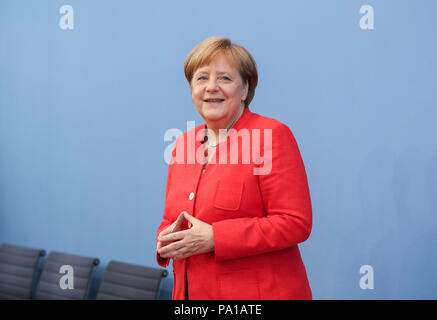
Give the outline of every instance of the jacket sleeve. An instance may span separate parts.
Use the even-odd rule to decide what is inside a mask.
[[[259,186],[262,195],[265,211],[265,217],[253,217],[230,219],[220,221],[213,223],[213,231],[216,261],[240,258],[267,253],[288,248],[306,240],[310,234],[312,226],[312,210],[308,184],[305,169],[298,146],[292,133],[286,125],[280,124],[272,129],[272,166],[270,172],[264,175],[259,175]]]
[[[157,231],[156,241],[156,245],[157,245],[159,233],[169,226],[174,221],[172,221],[168,218],[167,209],[167,198],[170,186],[171,186],[172,169],[174,164],[176,152],[176,144],[175,142],[175,146],[172,152],[171,160],[168,168],[167,183],[166,187],[165,204],[164,209],[163,220],[160,225]],[[169,264],[170,259],[168,258],[162,258],[156,251],[156,256],[157,262],[160,266],[165,267]]]

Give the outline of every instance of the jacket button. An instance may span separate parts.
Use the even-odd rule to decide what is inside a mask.
[[[194,192],[191,192],[189,196],[189,199],[192,200],[193,200],[194,196]]]

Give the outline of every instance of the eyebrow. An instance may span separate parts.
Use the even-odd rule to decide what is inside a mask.
[[[207,74],[210,72],[204,71],[198,71],[194,73],[194,76],[202,74]],[[219,71],[221,72],[218,72],[216,73],[220,75],[225,74],[230,74],[229,72]]]

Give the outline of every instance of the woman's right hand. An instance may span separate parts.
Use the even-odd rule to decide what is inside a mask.
[[[165,229],[159,233],[158,238],[159,239],[163,236],[174,232],[181,231],[182,229],[182,225],[185,219],[184,216],[184,212],[181,212],[177,219],[169,226]],[[175,241],[162,241],[158,240],[156,249],[157,251],[161,248]]]

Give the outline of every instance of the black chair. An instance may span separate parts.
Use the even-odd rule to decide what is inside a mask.
[[[30,299],[32,298],[32,294],[38,273],[40,258],[45,255],[45,251],[40,249],[36,249],[18,246],[10,244],[2,244],[0,247],[0,299],[7,300],[14,299],[19,300]]]
[[[38,284],[36,290],[35,299],[40,300],[83,300],[87,298],[89,290],[89,284],[93,268],[99,264],[99,259],[57,252],[51,252],[46,261]],[[62,288],[65,278],[68,274],[61,268],[64,266],[71,266],[72,270],[73,288]]]
[[[97,297],[97,300],[157,300],[161,281],[162,278],[167,276],[168,274],[167,270],[136,265],[114,261],[110,261],[105,271],[99,290]]]

